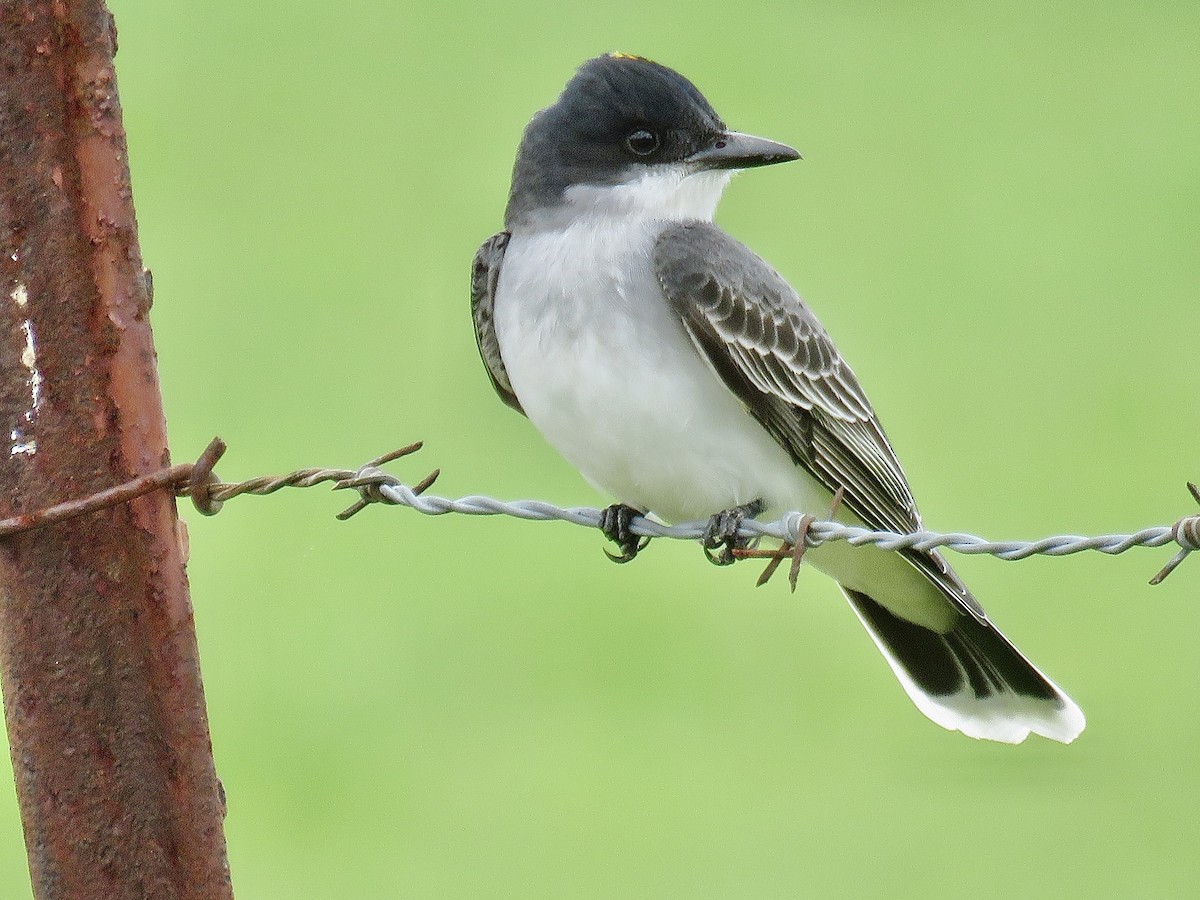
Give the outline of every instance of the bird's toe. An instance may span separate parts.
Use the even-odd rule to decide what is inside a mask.
[[[739,531],[746,518],[753,518],[763,511],[765,504],[761,498],[750,502],[724,510],[712,516],[701,539],[702,546],[706,556],[713,564],[723,566],[731,564],[735,561],[734,551],[746,548],[752,542],[750,538],[740,536]]]
[[[615,555],[604,549],[605,554],[615,563],[624,564],[634,559],[641,550],[645,549],[650,539],[633,533],[630,527],[632,520],[643,514],[639,510],[624,504],[614,504],[604,509],[601,513],[599,528],[608,539],[616,543],[620,552]]]

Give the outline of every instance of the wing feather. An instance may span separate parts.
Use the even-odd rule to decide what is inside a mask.
[[[666,228],[656,245],[656,264],[666,295],[696,341],[711,357],[718,355],[737,371],[754,392],[730,385],[750,410],[773,433],[796,462],[817,476],[830,491],[844,487],[847,505],[872,526],[908,531],[921,525],[916,506],[899,463],[859,383],[811,311],[781,277],[756,255],[710,224],[690,223]]]
[[[694,342],[729,388],[793,459],[831,492],[843,488],[845,506],[870,527],[905,533],[922,528],[918,510],[900,463],[858,381],[811,310],[779,274],[754,253],[709,223],[686,223],[667,227],[656,242],[655,263],[664,292]],[[959,605],[982,618],[982,610],[939,554],[913,551],[904,555]]]
[[[488,239],[478,250],[473,260],[471,280],[471,308],[477,345],[493,386],[503,402],[515,410],[525,414],[513,389],[502,358],[494,326],[493,315],[496,289],[506,248],[510,238],[509,232],[500,232]]]

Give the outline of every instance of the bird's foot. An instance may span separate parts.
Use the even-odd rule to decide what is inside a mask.
[[[760,498],[745,504],[727,509],[712,516],[702,537],[701,541],[706,557],[715,565],[724,566],[732,563],[736,560],[735,551],[745,550],[751,544],[751,539],[739,536],[738,532],[745,519],[757,516],[765,509],[765,502]]]
[[[624,504],[614,504],[604,509],[601,514],[599,528],[606,537],[618,545],[620,554],[613,554],[605,549],[605,553],[614,563],[623,564],[633,560],[648,544],[651,538],[634,534],[630,529],[630,523],[634,518],[643,515],[641,511]]]

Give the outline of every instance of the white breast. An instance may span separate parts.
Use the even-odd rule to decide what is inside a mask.
[[[662,222],[583,217],[560,229],[514,234],[507,248],[495,301],[495,327],[506,369],[525,412],[549,443],[596,485],[627,504],[652,511],[670,521],[705,518],[717,511],[761,497],[774,509],[820,508],[825,502],[778,445],[745,410],[700,355],[661,293],[651,256]]]

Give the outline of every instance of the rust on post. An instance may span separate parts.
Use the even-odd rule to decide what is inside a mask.
[[[35,897],[45,900],[64,898],[231,898],[223,830],[223,800],[212,757],[180,528],[171,491],[160,490],[118,505],[0,540],[0,655],[6,720]],[[0,5],[0,517],[22,516],[168,467],[166,433],[149,320],[150,282],[142,267],[113,62],[115,34],[111,16],[100,0],[8,0]]]

